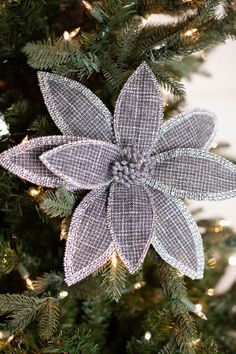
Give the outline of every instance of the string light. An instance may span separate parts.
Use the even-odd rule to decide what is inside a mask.
[[[76,28],[73,31],[69,32],[68,31],[64,31],[63,36],[63,37],[65,41],[69,41],[75,37],[80,31],[80,27]]]
[[[193,39],[195,40],[199,38],[199,32],[197,28],[192,28],[194,29],[190,29],[186,31],[183,35],[184,37],[189,39]]]
[[[7,340],[7,343],[9,343],[14,339],[14,335],[10,335]]]
[[[210,147],[212,149],[216,149],[218,145],[218,143],[217,142],[213,142]],[[203,59],[204,59],[204,58],[203,57]]]
[[[209,296],[213,296],[214,294],[214,290],[215,289],[211,288],[207,290],[207,295]]]
[[[233,255],[229,257],[228,262],[229,265],[234,266],[236,265],[236,256],[234,255]]]
[[[27,287],[28,288],[32,290],[34,290],[33,282],[32,281],[29,277],[30,276],[26,276],[24,277]]]
[[[68,31],[64,31],[63,36],[63,37],[65,41],[69,41],[70,39],[70,35]]]
[[[104,19],[103,18],[101,11],[97,8],[92,6],[88,1],[84,0],[82,0],[82,2],[84,6],[90,13],[98,22],[102,23]]]
[[[34,290],[33,282],[32,281],[30,278],[29,273],[25,267],[22,263],[20,263],[17,265],[17,269],[20,275],[25,281],[27,288],[31,290]]]
[[[91,4],[88,2],[84,0],[82,0],[82,2],[86,9],[90,12],[92,12],[93,8]]]
[[[58,296],[59,299],[62,299],[68,296],[68,292],[66,291],[61,291]]]
[[[183,273],[179,271],[178,270],[177,274],[179,278],[180,278],[184,277],[184,273]]]
[[[144,281],[140,281],[140,282],[135,283],[133,287],[134,287],[135,290],[137,290],[143,287],[143,285],[144,287],[146,283]]]
[[[21,143],[23,144],[29,141],[28,135],[27,135],[22,139]]]
[[[114,252],[111,257],[111,259],[112,267],[115,268],[117,267],[117,263],[118,263],[116,252]]]
[[[27,192],[29,196],[33,198],[37,198],[42,194],[43,190],[42,186],[38,186],[37,188],[33,187],[29,188]]]
[[[210,268],[215,268],[217,264],[217,261],[215,257],[213,257],[208,260],[208,264]]]
[[[207,317],[206,316],[202,311],[203,308],[201,304],[196,304],[195,307],[195,314],[201,318],[205,320],[207,320]]]
[[[200,341],[200,338],[198,338],[196,339],[191,341],[192,345],[196,346]]]
[[[182,299],[181,297],[181,302],[185,305],[186,305],[189,310],[190,311],[194,313],[201,318],[205,320],[207,320],[207,318],[205,314],[204,314],[202,310],[203,308],[201,304],[198,304],[194,305],[188,298],[184,297]]]
[[[152,335],[150,331],[146,331],[148,332],[145,332],[144,336],[145,340],[149,341],[151,339]]]
[[[6,340],[8,337],[9,339],[10,333],[9,331],[0,330],[0,340]]]

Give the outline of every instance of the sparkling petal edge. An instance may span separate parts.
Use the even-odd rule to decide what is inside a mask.
[[[151,204],[153,212],[153,215],[152,230],[143,252],[142,256],[136,266],[133,269],[129,262],[124,255],[117,242],[113,229],[112,225],[111,212],[110,202],[111,198],[111,193],[109,193],[108,201],[107,214],[107,222],[110,233],[115,246],[115,249],[119,256],[122,261],[126,267],[130,274],[134,274],[141,266],[144,260],[150,246],[152,238],[153,238],[153,234],[155,231],[155,219],[156,211],[155,204],[150,192],[149,191],[146,187],[142,185],[147,194]],[[112,184],[110,188],[110,192],[114,190],[115,184]]]
[[[236,196],[236,189],[231,191],[214,193],[202,193],[199,199],[199,195],[193,192],[187,192],[183,190],[173,188],[166,185],[152,178],[150,179],[144,179],[143,182],[147,185],[152,188],[157,189],[166,194],[173,197],[182,198],[186,198],[196,200],[216,201],[231,198]],[[221,166],[226,168],[230,170],[236,174],[236,166],[229,161],[221,157],[214,154],[201,149],[182,148],[184,149],[177,149],[161,153],[151,158],[157,162],[169,161],[169,158],[181,156],[191,156],[195,157],[198,156],[203,157],[207,160],[216,162],[221,164]],[[188,193],[188,196],[185,195]]]
[[[73,267],[73,256],[76,248],[74,244],[74,237],[68,237],[66,244],[64,259],[65,282],[70,286],[76,283],[85,278],[95,271],[105,263],[112,255],[115,250],[115,246],[112,242],[106,251],[94,262],[92,266],[90,264],[79,271],[74,272]],[[89,195],[85,196],[88,197],[82,201],[79,205],[80,209],[80,214],[78,215],[76,220],[73,220],[73,215],[70,225],[70,229],[73,224],[74,230],[79,228],[80,224],[78,221],[78,216],[83,215],[84,209],[86,209],[90,203],[93,199],[96,193],[95,189],[94,191],[89,192]]]
[[[143,62],[131,75],[126,82],[122,88],[119,95],[115,105],[114,116],[114,125],[115,139],[117,144],[122,147],[120,143],[121,140],[118,127],[117,126],[118,124],[116,114],[116,108],[120,102],[123,97],[122,96],[124,88],[128,85],[133,78],[134,74],[138,73],[138,71],[142,69],[144,65],[150,74],[154,82],[155,83],[157,96],[159,96],[159,108],[158,113],[160,121],[159,128],[159,133],[157,133],[156,139],[153,141],[152,146],[147,150],[147,154],[149,151],[150,155],[154,147],[157,143],[160,135],[161,123],[163,119],[164,114],[163,113],[163,101],[162,96],[158,82],[154,74],[150,68],[146,63],[147,62]]]
[[[71,136],[70,137],[66,136],[60,136],[62,135],[56,136],[49,136],[36,138],[29,140],[29,142],[19,144],[10,148],[2,153],[0,156],[0,164],[7,170],[23,179],[27,180],[33,183],[43,185],[41,186],[53,187],[51,188],[57,187],[63,183],[62,179],[55,176],[54,178],[48,177],[39,177],[34,173],[26,169],[17,166],[16,164],[9,161],[9,157],[19,154],[23,153],[22,148],[24,144],[29,144],[34,148],[36,148],[49,143],[55,143],[59,142],[63,140],[68,141],[68,138],[75,141],[80,141],[79,137]]]
[[[160,136],[168,131],[168,130],[173,128],[180,123],[185,120],[191,119],[192,116],[197,113],[198,114],[204,114],[208,116],[212,119],[213,119],[214,124],[214,128],[212,133],[205,145],[201,148],[204,149],[209,149],[216,135],[217,129],[217,118],[215,114],[203,108],[199,107],[200,108],[195,108],[188,110],[173,117],[163,124],[161,128],[160,135]]]
[[[70,177],[65,177],[65,175],[61,172],[57,170],[54,166],[47,161],[47,157],[53,153],[57,153],[59,151],[67,145],[75,145],[78,143],[87,144],[88,146],[92,142],[99,146],[110,146],[117,149],[117,151],[121,151],[120,147],[109,142],[101,141],[100,140],[84,139],[80,140],[80,141],[63,145],[52,149],[40,155],[40,159],[46,167],[58,176],[62,178],[69,184],[70,184],[75,187],[82,189],[92,189],[96,188],[96,189],[101,187],[106,186],[112,182],[112,178],[104,183],[96,184],[96,186],[93,184],[82,184]]]
[[[111,134],[111,139],[110,141],[114,140],[114,136],[112,124],[112,116],[109,110],[97,96],[89,89],[83,85],[76,81],[54,74],[46,72],[40,71],[37,74],[41,91],[49,112],[52,118],[56,124],[63,134],[73,134],[65,122],[61,115],[58,111],[57,108],[51,99],[50,89],[48,83],[48,78],[52,77],[56,81],[63,84],[67,83],[73,89],[78,89],[87,97],[89,102],[91,101],[95,103],[96,106],[104,116],[110,128]]]
[[[177,269],[181,272],[188,276],[192,279],[199,279],[203,278],[204,266],[204,253],[202,239],[196,223],[194,219],[182,201],[174,198],[169,198],[172,199],[176,206],[181,212],[184,216],[188,224],[193,237],[194,242],[196,246],[196,250],[198,251],[197,258],[199,261],[197,273],[184,264],[167,253],[165,249],[158,241],[157,237],[153,238],[152,244],[157,253],[168,263],[173,267]]]

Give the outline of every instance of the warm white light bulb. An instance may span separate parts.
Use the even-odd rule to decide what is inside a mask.
[[[203,308],[201,304],[197,304],[195,305],[196,311],[197,312],[201,312]]]
[[[117,267],[117,256],[115,252],[114,252],[111,257],[112,266],[115,268]]]
[[[149,341],[150,340],[152,336],[151,332],[147,331],[148,332],[145,332],[144,336],[145,340]]]
[[[68,292],[66,291],[62,291],[60,292],[58,297],[61,299],[66,298],[64,297],[68,296]]]
[[[236,265],[236,255],[233,255],[229,257],[228,262],[229,265],[234,266]]]
[[[63,36],[64,40],[68,41],[69,39],[70,41],[70,35],[68,31],[64,31]]]

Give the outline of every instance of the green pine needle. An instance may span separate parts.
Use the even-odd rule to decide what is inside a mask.
[[[115,301],[118,302],[126,285],[126,281],[127,273],[126,269],[124,265],[118,256],[114,253],[111,258],[107,263],[104,268],[104,270],[102,276],[104,277],[103,282],[103,284],[110,299]]]
[[[71,215],[77,201],[77,196],[67,190],[62,186],[55,191],[49,190],[45,192],[39,203],[39,205],[40,209],[46,213],[49,217],[61,217],[65,218]]]
[[[42,340],[51,338],[51,337],[56,330],[59,318],[59,310],[57,304],[53,298],[45,298],[41,299],[24,295],[14,294],[5,294],[7,295],[0,294],[0,315],[7,315],[7,324],[12,331],[17,334],[22,332],[31,324],[36,321],[38,324],[38,334]]]

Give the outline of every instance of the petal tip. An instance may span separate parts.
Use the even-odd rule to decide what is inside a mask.
[[[148,64],[144,61],[143,61],[137,68],[134,73],[141,73],[145,74],[145,73],[152,77],[156,82],[157,87],[158,85],[157,80],[152,70]]]

